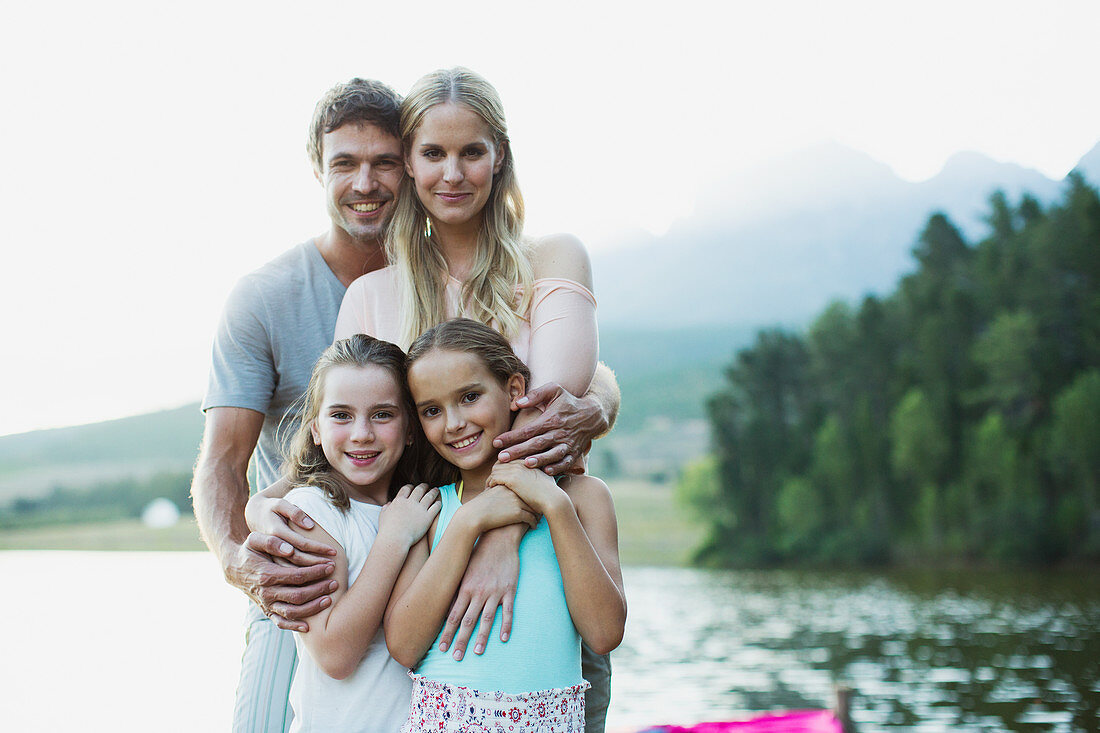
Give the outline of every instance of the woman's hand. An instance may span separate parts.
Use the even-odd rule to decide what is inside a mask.
[[[439,491],[422,483],[415,487],[408,485],[403,486],[392,500],[384,506],[380,517],[379,536],[384,533],[389,534],[409,548],[422,538],[427,532],[442,507]]]
[[[544,515],[550,514],[556,503],[563,500],[568,501],[568,497],[557,485],[553,478],[539,470],[527,467],[517,462],[495,464],[487,480],[487,486],[492,487],[499,486],[506,487],[514,493],[524,502],[538,513]]]
[[[314,527],[314,522],[305,512],[290,502],[280,498],[269,497],[259,493],[250,498],[245,508],[245,520],[251,533],[249,543],[264,551],[268,551],[271,555],[301,567],[311,566],[324,562],[331,562],[336,553],[335,549],[299,534],[295,528],[310,529]]]

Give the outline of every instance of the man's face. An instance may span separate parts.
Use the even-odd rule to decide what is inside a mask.
[[[322,170],[316,174],[326,191],[327,206],[333,225],[358,242],[381,240],[387,223],[392,214],[403,173],[402,145],[400,140],[368,122],[347,123],[322,137]]]

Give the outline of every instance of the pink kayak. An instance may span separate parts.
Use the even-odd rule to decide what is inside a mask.
[[[748,720],[728,722],[709,722],[686,727],[672,725],[649,728],[639,733],[843,733],[844,728],[841,722],[831,710],[814,710],[812,711],[798,711],[763,715]]]

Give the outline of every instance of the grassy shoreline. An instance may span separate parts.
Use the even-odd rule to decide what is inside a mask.
[[[692,549],[701,539],[702,529],[692,524],[674,502],[672,484],[631,480],[608,481],[615,501],[619,524],[620,559],[624,565],[686,566]],[[0,530],[0,550],[153,551],[197,551],[206,549],[200,538],[195,520],[186,514],[175,526],[162,529],[148,528],[136,519],[107,522],[52,526],[29,529]]]

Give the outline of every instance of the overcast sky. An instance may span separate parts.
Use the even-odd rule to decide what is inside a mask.
[[[43,2],[5,10],[0,25],[0,65],[3,69],[0,157],[5,254],[0,283],[4,349],[0,375],[7,389],[0,434],[113,418],[197,401],[205,386],[210,340],[224,298],[236,278],[326,227],[323,201],[304,152],[306,128],[316,99],[333,83],[358,75],[383,79],[402,92],[427,71],[460,64],[474,68],[497,86],[505,103],[532,232],[573,231],[594,250],[614,246],[623,231],[640,228],[659,235],[676,219],[689,216],[706,187],[751,164],[827,139],[866,151],[912,181],[933,176],[952,153],[971,149],[1061,178],[1100,138],[1100,96],[1095,93],[1100,2],[931,2],[401,3],[398,11],[370,2],[306,4],[106,2]]]

